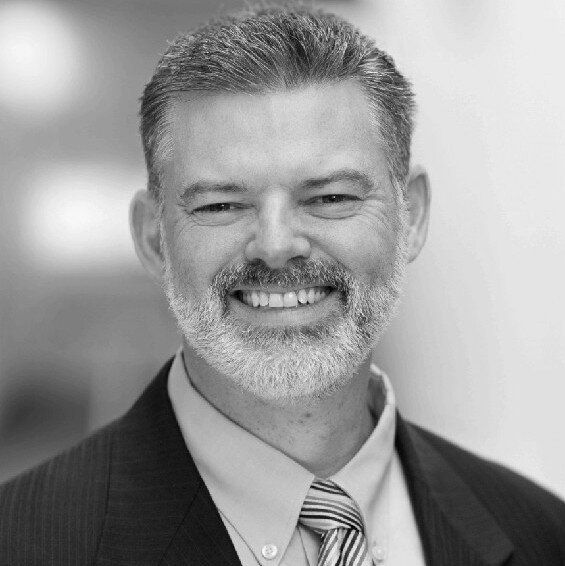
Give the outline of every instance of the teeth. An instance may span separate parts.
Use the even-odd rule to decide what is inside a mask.
[[[296,307],[298,303],[297,298],[297,296],[295,292],[288,292],[284,294],[283,299],[283,303],[284,307]]]
[[[259,301],[259,295],[257,291],[253,291],[249,294],[251,294],[251,298],[253,307],[255,307],[259,306],[260,302]]]
[[[263,307],[268,306],[269,302],[269,296],[266,292],[260,291],[259,294],[259,305]]]
[[[287,308],[293,308],[300,305],[313,304],[319,301],[328,294],[327,288],[317,287],[305,288],[296,291],[291,291],[284,293],[268,293],[260,290],[242,291],[241,296],[243,302],[252,307]]]
[[[270,293],[269,296],[269,308],[278,308],[283,307],[284,303],[283,302],[283,295],[279,293]]]

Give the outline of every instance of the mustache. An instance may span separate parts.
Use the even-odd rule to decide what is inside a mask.
[[[258,287],[271,285],[275,286],[301,288],[319,285],[332,287],[345,292],[351,289],[353,278],[349,271],[338,261],[314,259],[302,259],[296,258],[289,261],[284,267],[277,269],[272,269],[260,260],[227,266],[217,273],[212,282],[212,288],[218,293],[224,296],[239,286]]]

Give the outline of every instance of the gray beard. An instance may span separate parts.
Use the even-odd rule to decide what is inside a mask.
[[[370,285],[360,283],[338,262],[308,260],[277,272],[264,266],[257,271],[253,269],[251,278],[243,279],[248,283],[252,281],[259,287],[266,282],[301,288],[310,280],[326,282],[339,290],[340,309],[313,325],[276,328],[256,325],[244,322],[229,311],[226,298],[228,292],[250,266],[234,266],[220,271],[202,299],[197,301],[190,299],[183,282],[185,278],[174,268],[166,242],[162,242],[164,265],[163,287],[180,330],[188,344],[214,369],[248,393],[267,401],[291,401],[303,398],[320,398],[342,388],[367,358],[387,327],[397,308],[407,264],[405,238],[398,235],[394,265],[385,279]]]

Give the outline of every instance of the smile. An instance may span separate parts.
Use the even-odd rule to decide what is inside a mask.
[[[272,292],[265,290],[258,289],[254,290],[240,290],[235,292],[235,297],[247,305],[256,308],[278,308],[280,309],[301,307],[318,303],[328,295],[332,289],[329,287],[318,286],[286,291],[287,292]]]

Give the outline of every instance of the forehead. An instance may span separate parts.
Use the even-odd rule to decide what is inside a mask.
[[[202,179],[213,181],[243,181],[251,185],[280,184],[292,183],[306,176],[320,175],[341,168],[357,168],[369,174],[385,172],[386,164],[380,146],[374,117],[361,87],[353,80],[323,85],[314,85],[290,90],[256,94],[209,94],[196,96],[185,93],[175,100],[170,109],[167,120],[172,152],[164,166],[165,178],[175,185]]]

